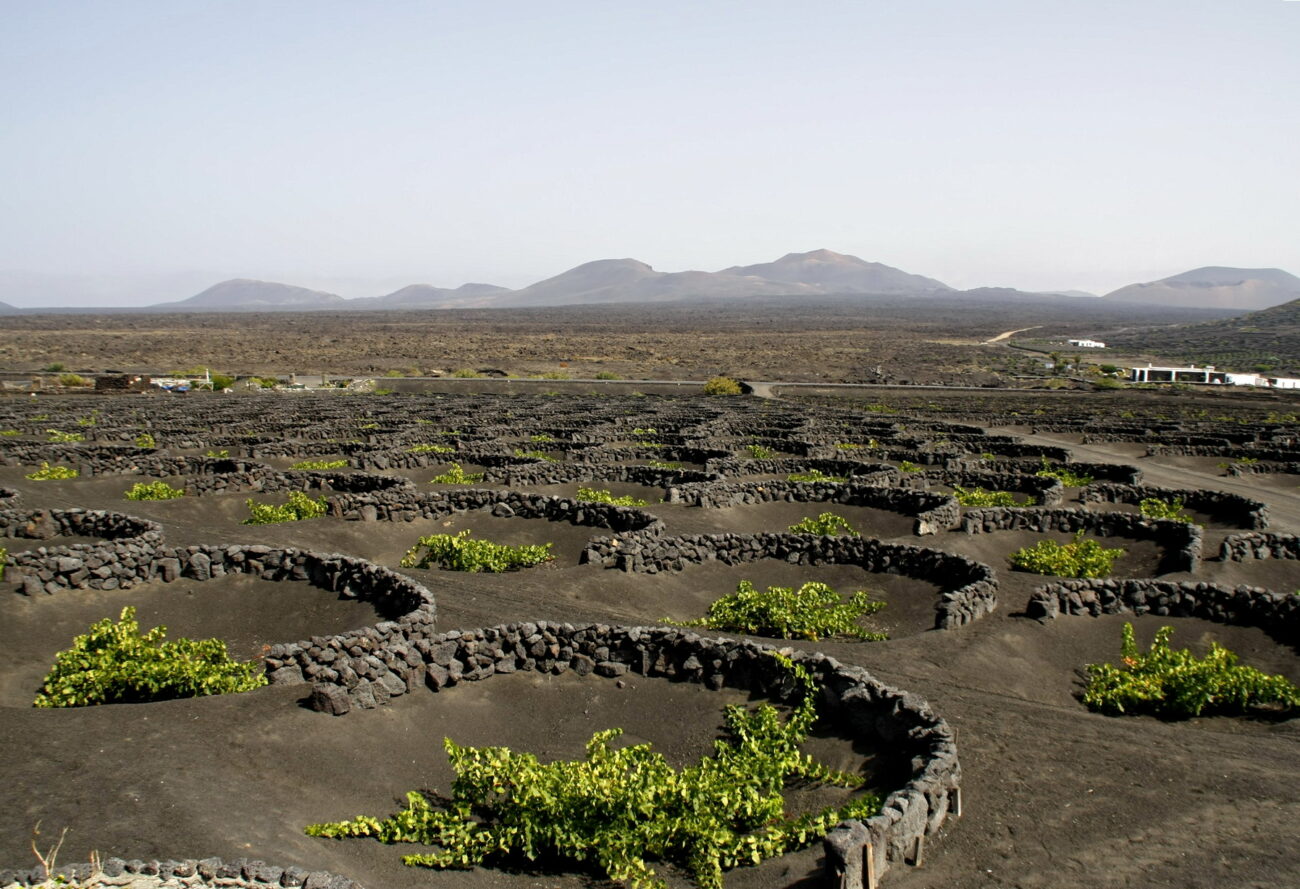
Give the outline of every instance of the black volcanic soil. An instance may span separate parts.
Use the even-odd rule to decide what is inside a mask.
[[[527,619],[640,623],[693,616],[740,580],[786,585],[826,578],[840,589],[875,588],[891,603],[877,618],[893,635],[887,643],[791,642],[865,667],[883,680],[923,696],[955,727],[963,771],[964,814],[928,842],[924,867],[891,869],[883,885],[900,889],[999,887],[1086,889],[1093,887],[1276,887],[1300,884],[1294,841],[1300,813],[1300,720],[1111,718],[1091,713],[1077,701],[1084,664],[1117,658],[1123,617],[1065,618],[1040,624],[1019,614],[1041,577],[1006,570],[1006,555],[1042,535],[1007,533],[913,537],[904,516],[837,508],[867,533],[973,556],[995,567],[1001,584],[997,612],[959,631],[930,631],[935,593],[931,585],[842,566],[804,568],[770,560],[735,567],[709,562],[676,574],[639,576],[577,564],[576,553],[596,529],[475,514],[399,525],[322,520],[256,528],[240,525],[245,494],[137,504],[120,500],[132,478],[36,483],[0,466],[0,486],[20,489],[23,506],[110,508],[164,522],[169,543],[267,542],[354,553],[392,566],[419,534],[465,529],[513,542],[556,542],[556,563],[508,575],[468,575],[436,570],[409,572],[434,591],[443,630]],[[450,786],[442,738],[528,750],[544,758],[576,757],[594,730],[621,725],[628,740],[650,740],[678,766],[706,754],[721,722],[721,707],[742,697],[632,675],[621,689],[612,680],[515,674],[437,694],[418,692],[381,709],[332,718],[299,707],[303,687],[273,687],[238,696],[42,712],[23,705],[43,661],[91,622],[131,603],[176,634],[221,635],[239,650],[370,621],[366,607],[296,584],[231,579],[103,593],[65,593],[28,600],[0,586],[0,744],[5,752],[0,827],[0,864],[30,866],[29,834],[38,821],[45,835],[69,828],[61,860],[84,861],[91,850],[133,858],[245,857],[345,874],[371,887],[597,887],[603,881],[571,870],[437,872],[403,868],[396,849],[370,841],[326,841],[302,835],[311,821],[390,812],[406,790]],[[1298,653],[1260,631],[1181,618],[1173,642],[1203,651],[1213,639],[1237,651],[1243,662],[1300,681]],[[1300,532],[1300,499],[1268,477],[1238,479],[1143,459],[1153,484],[1245,491],[1270,504],[1276,531]],[[822,511],[819,503],[707,510],[652,503],[647,508],[681,532],[772,529]],[[815,847],[727,875],[727,886],[772,889],[820,885],[821,852]],[[1300,587],[1300,563],[1207,563],[1198,578],[1288,590]],[[811,743],[835,765],[863,767],[887,788],[893,771],[886,751],[859,749],[831,736]],[[1116,540],[1129,548],[1121,572],[1150,577],[1161,555],[1148,543]],[[1075,459],[1130,462],[1132,448],[1082,445]],[[1144,644],[1163,621],[1144,616],[1133,621]],[[27,542],[3,540],[14,552]]]

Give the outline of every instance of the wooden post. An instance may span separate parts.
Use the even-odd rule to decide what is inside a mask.
[[[914,867],[919,868],[923,867],[924,843],[924,834],[919,834],[916,839],[912,863]]]
[[[874,865],[874,844],[869,838],[864,847],[864,854],[865,858],[864,865],[864,882],[866,889],[877,889],[877,884]]]
[[[962,817],[962,798],[960,785],[954,789],[954,803],[955,815],[958,819]]]

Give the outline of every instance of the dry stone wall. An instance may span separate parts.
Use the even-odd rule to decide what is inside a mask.
[[[1252,530],[1262,530],[1268,527],[1268,509],[1264,503],[1227,492],[1203,489],[1173,489],[1151,486],[1124,485],[1109,483],[1089,485],[1080,492],[1082,502],[1104,502],[1138,504],[1145,499],[1158,499],[1170,502],[1181,500],[1186,507],[1205,513],[1219,520]]]

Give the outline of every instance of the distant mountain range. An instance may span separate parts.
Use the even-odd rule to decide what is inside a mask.
[[[704,300],[759,298],[805,298],[851,295],[922,297],[947,295],[986,299],[1061,298],[1087,300],[1095,296],[1081,291],[1024,292],[1009,288],[986,287],[959,292],[941,281],[825,249],[802,253],[790,253],[772,262],[705,271],[661,272],[636,259],[605,259],[587,263],[517,290],[481,283],[469,283],[451,289],[416,283],[381,296],[346,299],[338,294],[275,282],[246,279],[226,280],[184,300],[153,304],[133,311],[173,312],[286,311],[482,308],[676,302]],[[1105,300],[1156,306],[1247,311],[1276,305],[1300,297],[1300,279],[1279,269],[1239,269],[1208,266],[1158,281],[1126,286],[1104,296]],[[38,312],[42,309],[18,309],[0,304],[0,312]],[[97,311],[89,309],[50,309],[44,311]]]
[[[1300,298],[1300,278],[1279,269],[1246,269],[1223,267],[1204,267],[1152,282],[1129,285],[1104,295],[1108,300],[1200,308],[1222,308],[1246,310],[1261,310]]]

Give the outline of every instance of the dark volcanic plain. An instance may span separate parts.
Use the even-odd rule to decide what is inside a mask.
[[[1137,466],[1151,486],[1229,491],[1269,505],[1272,532],[1300,533],[1300,477],[1287,471],[1226,476],[1220,466],[1259,446],[1300,450],[1294,397],[1213,392],[928,392],[882,387],[855,399],[832,389],[773,400],[679,397],[215,394],[15,397],[0,401],[0,426],[21,434],[0,439],[0,487],[20,493],[13,510],[103,508],[161,522],[168,545],[262,543],[353,554],[393,568],[418,535],[467,527],[510,543],[554,541],[555,563],[503,576],[410,570],[436,596],[440,631],[528,620],[649,624],[694,616],[742,579],[787,585],[817,578],[876,590],[889,604],[878,618],[890,642],[781,642],[830,654],[924,698],[957,730],[965,811],[928,842],[923,868],[894,865],[885,887],[1273,887],[1300,884],[1294,841],[1300,817],[1300,720],[1212,717],[1176,722],[1094,715],[1078,701],[1084,664],[1117,660],[1123,615],[1030,620],[1021,611],[1044,578],[1007,570],[1006,555],[1042,535],[1023,532],[911,534],[910,518],[889,511],[847,510],[863,535],[965,555],[994,567],[999,583],[997,611],[957,630],[932,630],[934,585],[842,566],[807,567],[768,560],[734,567],[712,562],[649,576],[579,563],[578,553],[601,529],[469,513],[407,523],[322,520],[258,527],[241,526],[245,498],[281,499],[240,490],[163,502],[126,502],[122,493],[141,476],[103,475],[51,483],[27,480],[37,453],[75,465],[78,451],[127,446],[139,431],[153,430],[162,454],[198,455],[213,447],[282,469],[298,459],[405,450],[419,436],[447,430],[464,464],[534,446],[530,436],[595,433],[604,453],[595,473],[646,461],[626,454],[632,426],[655,429],[672,451],[697,436],[743,460],[754,438],[786,457],[799,457],[812,430],[865,445],[840,457],[871,462],[870,438],[937,469],[979,459],[994,438],[963,439],[959,423],[1030,445],[1070,448],[1073,460]],[[229,579],[23,597],[10,577],[0,584],[0,743],[4,750],[0,867],[34,866],[28,841],[38,821],[44,838],[69,829],[61,861],[85,861],[91,851],[128,858],[244,857],[342,874],[374,887],[600,887],[602,879],[567,866],[442,872],[402,868],[399,847],[306,838],[301,829],[313,821],[389,813],[406,790],[450,788],[442,737],[572,759],[594,731],[621,725],[631,740],[651,740],[678,767],[708,753],[725,705],[744,697],[632,674],[622,689],[606,678],[518,673],[433,694],[420,690],[379,708],[332,718],[303,708],[304,686],[274,686],[243,695],[53,711],[29,707],[44,668],[89,622],[136,603],[146,626],[161,621],[178,634],[225,637],[238,657],[257,657],[265,645],[372,624],[374,610],[295,584]],[[629,328],[617,310],[583,313],[452,313],[384,316],[52,316],[9,318],[2,362],[15,370],[61,360],[73,369],[209,365],[239,370],[368,373],[390,368],[496,367],[513,372],[609,370],[627,376],[697,377],[721,371],[758,379],[860,379],[863,366],[885,365],[884,379],[997,380],[1016,353],[974,344],[1031,323],[1011,310],[945,328],[941,319],[870,318],[825,305],[792,322],[786,313],[672,309]],[[1126,540],[1125,576],[1256,584],[1282,593],[1300,589],[1300,561],[1218,562],[1216,542],[1242,528],[1210,516],[1199,573],[1158,575],[1161,553],[1148,542]],[[672,533],[783,531],[790,522],[830,507],[814,502],[707,509],[657,501],[663,488],[595,480],[585,484],[644,497]],[[1176,626],[1175,643],[1202,651],[1219,640],[1247,663],[1300,681],[1296,648],[1260,629],[1145,615],[1133,620],[1144,643],[1163,622]],[[726,886],[769,889],[822,886],[820,845],[726,875]],[[890,790],[889,750],[828,735],[810,742],[832,765],[862,770],[884,793]],[[1175,432],[1224,441],[1211,455],[1146,454]],[[427,490],[440,462],[422,468],[379,470]],[[1043,319],[1047,331],[1097,333],[1065,315]],[[85,443],[46,445],[46,428],[86,432]],[[572,497],[577,483],[523,488]],[[1071,489],[1063,506],[1103,511],[1115,505],[1082,504]],[[11,554],[40,542],[3,539]],[[785,478],[739,469],[735,478]],[[1090,437],[1115,428],[1116,441]],[[689,884],[666,868],[672,886]]]

